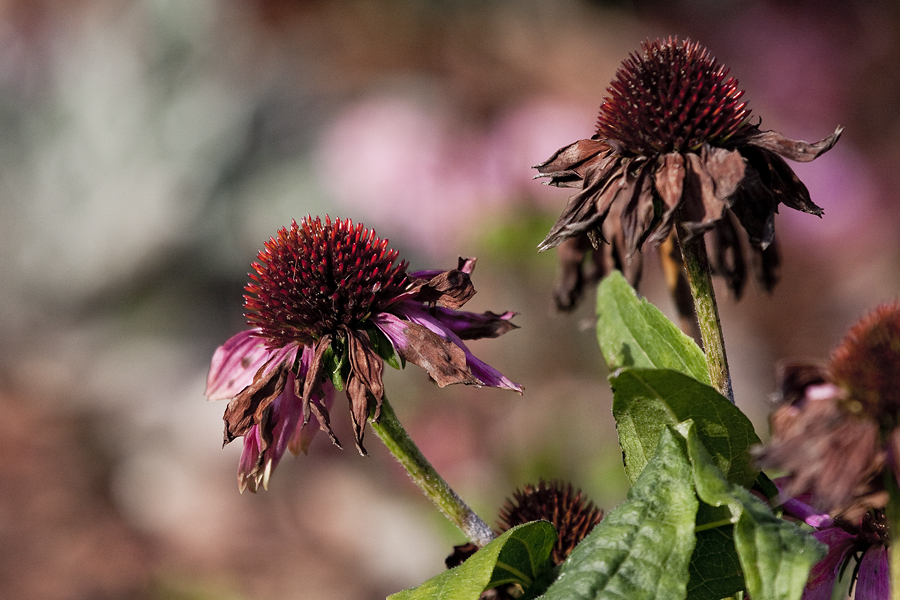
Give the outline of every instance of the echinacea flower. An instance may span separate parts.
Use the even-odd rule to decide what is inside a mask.
[[[548,520],[556,529],[558,536],[551,554],[551,559],[554,565],[560,565],[576,547],[604,517],[604,511],[598,508],[579,490],[575,490],[572,485],[553,480],[548,483],[541,479],[537,485],[527,484],[523,490],[516,490],[511,498],[506,500],[500,511],[499,518],[499,534],[516,526],[538,520]],[[445,560],[448,568],[461,564],[478,549],[473,543],[455,547],[454,553]]]
[[[889,530],[883,510],[873,509],[852,520],[831,517],[816,510],[804,501],[803,496],[787,500],[782,504],[785,515],[796,518],[815,528],[813,536],[828,547],[827,555],[811,569],[801,600],[831,600],[836,582],[844,576],[849,568],[851,559],[855,560],[855,566],[851,572],[851,581],[848,594],[852,595],[855,587],[855,598],[870,600],[889,600],[890,590],[888,559]],[[780,487],[787,481],[783,478],[774,482]]]
[[[580,188],[539,247],[541,251],[561,245],[563,277],[555,295],[574,304],[580,291],[571,285],[627,264],[646,241],[659,246],[678,227],[685,240],[712,230],[714,267],[738,297],[745,283],[748,260],[743,247],[746,242],[756,255],[753,263],[758,281],[768,290],[776,283],[777,252],[775,246],[774,216],[780,204],[821,217],[823,210],[811,201],[808,190],[783,159],[808,162],[830,149],[840,137],[841,129],[817,143],[795,141],[750,123],[750,111],[736,80],[700,43],[670,39],[643,42],[641,52],[629,56],[619,69],[601,106],[595,135],[563,147],[536,168],[550,185]],[[603,253],[593,255],[593,273],[581,272],[589,250],[584,238]],[[640,270],[631,266],[631,282],[636,285]]]
[[[884,481],[886,475],[900,481],[900,301],[881,306],[855,324],[833,352],[830,361],[824,365],[797,362],[784,365],[780,376],[780,402],[770,418],[772,437],[768,444],[754,451],[760,467],[783,470],[789,474],[785,491],[792,496],[809,492],[812,505],[819,509],[853,520],[871,508],[883,508],[887,500]]]
[[[460,258],[458,268],[446,271],[407,272],[407,262],[397,262],[398,253],[370,230],[346,220],[307,218],[279,231],[259,253],[244,297],[248,329],[235,335],[215,351],[205,393],[211,399],[230,399],[225,412],[225,444],[243,435],[244,445],[238,475],[240,489],[266,487],[270,474],[287,448],[294,454],[306,450],[317,428],[324,431],[339,445],[330,425],[334,388],[347,392],[358,451],[365,454],[362,442],[367,417],[378,420],[384,397],[382,377],[385,360],[399,368],[404,360],[421,366],[440,387],[456,383],[503,388],[521,392],[523,388],[474,356],[462,340],[496,337],[513,329],[513,312],[477,314],[458,310],[476,293],[470,279],[476,260]]]

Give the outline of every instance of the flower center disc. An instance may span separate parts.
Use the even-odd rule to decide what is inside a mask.
[[[333,222],[326,216],[324,224],[319,218],[305,217],[299,225],[294,221],[289,229],[283,228],[267,242],[252,266],[251,281],[245,288],[245,315],[250,326],[259,328],[269,347],[280,347],[292,342],[309,343],[328,333],[334,333],[340,325],[356,327],[375,313],[384,309],[405,289],[407,281],[406,260],[394,265],[399,253],[388,247],[388,240],[382,240],[361,224],[354,226],[350,219]]]
[[[737,88],[738,81],[732,77],[725,80],[729,71],[697,43],[670,38],[666,41],[643,42],[641,55],[632,54],[623,63],[607,91],[598,119],[597,132],[602,139],[608,139],[622,154],[643,155],[696,150],[704,144],[722,145],[747,122],[751,111],[739,101],[744,92]]]

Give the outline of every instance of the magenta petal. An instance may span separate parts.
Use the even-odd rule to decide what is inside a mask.
[[[832,527],[812,533],[813,537],[828,546],[828,554],[812,567],[802,600],[830,600],[834,586],[841,568],[856,540],[856,536],[838,527]]]
[[[872,547],[866,551],[861,560],[856,586],[855,597],[860,600],[888,600],[890,596],[890,587],[888,557],[888,548],[882,545]]]
[[[252,491],[256,491],[257,485],[257,479],[253,472],[258,462],[260,443],[258,425],[253,424],[244,436],[244,443],[241,456],[239,461],[238,476],[239,489],[242,494],[249,486]]]
[[[264,340],[253,335],[259,330],[251,329],[238,333],[216,349],[212,359],[211,367],[208,375],[205,395],[211,400],[231,399],[246,387],[252,383],[256,373],[272,356],[274,351],[266,348]]]

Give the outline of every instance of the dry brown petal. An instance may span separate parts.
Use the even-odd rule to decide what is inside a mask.
[[[316,343],[311,361],[308,367],[301,395],[299,391],[300,379],[297,379],[297,390],[302,402],[304,424],[308,421],[311,412],[316,418],[321,431],[325,432],[336,446],[340,448],[341,446],[330,425],[330,419],[327,410],[310,401],[313,392],[320,384],[320,380],[323,374],[323,357],[331,346],[332,336],[325,334]]]
[[[420,281],[414,284],[407,292],[415,293],[417,300],[431,305],[438,304],[454,310],[459,309],[476,293],[469,274],[474,266],[475,259],[468,259],[460,257],[458,268],[442,272],[425,281]]]
[[[349,355],[352,375],[357,378],[372,395],[376,402],[375,420],[379,418],[384,396],[383,374],[384,368],[384,361],[375,350],[366,334],[354,332],[346,327],[345,331],[349,344]]]
[[[254,423],[258,423],[262,416],[274,400],[282,393],[287,379],[288,365],[283,363],[271,369],[266,373],[269,362],[258,370],[251,385],[246,387],[228,403],[223,418],[225,422],[224,441],[223,445],[231,442],[237,437],[244,435]]]
[[[610,148],[605,142],[594,139],[583,139],[558,150],[546,161],[534,167],[540,174],[536,177],[551,177],[549,184],[561,187],[580,187],[587,167],[587,163]]]
[[[406,347],[398,347],[397,351],[404,359],[423,368],[437,383],[439,387],[460,383],[471,385],[479,385],[483,383],[475,378],[467,364],[465,353],[462,348],[442,338],[425,327],[416,323],[407,322],[405,333],[407,341]]]
[[[797,162],[810,162],[833,147],[839,139],[843,131],[843,127],[838,127],[833,134],[815,143],[792,140],[774,131],[759,132],[748,139],[747,144],[759,147]]]
[[[700,156],[691,152],[685,154],[687,164],[683,195],[682,210],[683,226],[689,234],[689,238],[712,227],[714,222],[719,220],[727,206],[724,199],[718,197],[715,190],[715,183],[713,178],[707,170]]]
[[[728,150],[708,145],[704,145],[701,156],[705,167],[712,178],[716,198],[727,204],[744,177],[746,169],[744,159],[738,150]]]
[[[631,186],[631,197],[622,209],[621,222],[622,233],[625,242],[626,256],[630,259],[641,246],[653,220],[655,211],[651,190],[651,178],[648,164],[638,172],[634,182]]]
[[[366,456],[367,452],[363,445],[364,428],[368,414],[368,409],[369,395],[366,386],[352,371],[345,385],[346,393],[349,400],[351,417],[353,422],[354,428],[356,447],[361,455]]]

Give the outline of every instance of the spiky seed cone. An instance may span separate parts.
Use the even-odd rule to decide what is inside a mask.
[[[399,253],[388,247],[388,240],[382,240],[361,224],[354,226],[350,219],[332,221],[326,216],[324,224],[320,219],[307,216],[299,225],[294,221],[289,229],[283,228],[267,242],[252,267],[251,281],[245,288],[245,315],[250,326],[259,328],[269,347],[280,347],[292,342],[309,343],[328,333],[334,333],[341,324],[353,328],[386,305],[402,291],[407,282],[407,262],[395,263]]]
[[[737,87],[738,82],[733,76],[726,79],[729,70],[722,65],[699,43],[670,37],[667,41],[658,40],[642,42],[642,53],[630,55],[618,70],[601,107],[597,125],[597,134],[624,154],[649,156],[653,154],[696,150],[705,143],[722,147],[746,122],[751,114],[746,102],[739,102],[744,92]]]

